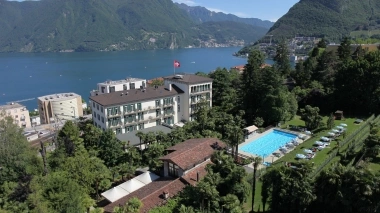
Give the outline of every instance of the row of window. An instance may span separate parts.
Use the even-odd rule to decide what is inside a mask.
[[[207,91],[211,90],[211,85],[209,84],[203,84],[205,85],[192,86],[191,89],[191,93],[201,92],[203,91]]]
[[[94,110],[96,106],[97,111],[98,110],[99,112],[99,110],[103,113],[104,108],[102,108],[104,107],[94,102],[92,102],[93,108]]]
[[[197,95],[191,96],[191,102],[194,103],[195,103],[203,99],[208,100],[210,100],[210,93],[207,93],[203,95]]]

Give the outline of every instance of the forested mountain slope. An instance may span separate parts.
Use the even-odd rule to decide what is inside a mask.
[[[135,49],[174,48],[192,46],[201,46],[210,40],[227,41],[226,46],[237,44],[231,40],[239,40],[246,43],[261,37],[267,31],[262,28],[248,27],[241,24],[235,27],[235,34],[228,33],[224,36],[224,28],[229,29],[231,24],[224,22],[220,23],[219,32],[212,31],[201,24],[196,24],[170,0],[114,0],[110,1],[104,0],[50,0],[15,2],[0,0],[0,52],[36,52],[59,51],[89,51]],[[242,39],[243,31],[249,34],[257,34],[246,41]],[[222,35],[223,38],[216,39],[216,35]]]

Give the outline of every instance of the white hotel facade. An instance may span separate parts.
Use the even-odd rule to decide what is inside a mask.
[[[117,134],[124,134],[135,130],[139,130],[160,125],[164,125],[173,126],[180,122],[191,121],[196,108],[197,103],[203,99],[209,102],[211,107],[212,100],[212,79],[187,73],[186,75],[177,75],[169,76],[164,78],[164,86],[152,87],[145,87],[145,85],[140,88],[128,89],[106,93],[91,93],[90,102],[92,110],[94,125],[104,130],[111,129]]]

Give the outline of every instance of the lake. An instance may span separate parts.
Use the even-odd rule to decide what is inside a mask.
[[[233,47],[231,48],[203,48],[168,50],[153,50],[106,52],[70,53],[0,53],[0,83],[1,87],[0,92],[0,105],[10,102],[18,102],[24,105],[30,110],[37,108],[37,97],[45,95],[57,93],[72,92],[79,94],[87,101],[91,90],[96,88],[96,84],[108,80],[117,80],[129,77],[133,77],[149,79],[173,74],[173,61],[177,60],[181,63],[181,67],[176,69],[176,72],[193,73],[200,71],[208,73],[218,67],[224,67],[228,68],[239,65],[246,64],[246,58],[238,58],[231,55],[238,51],[241,47]],[[270,60],[266,63],[272,63]]]

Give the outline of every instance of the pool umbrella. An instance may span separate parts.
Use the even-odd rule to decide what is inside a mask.
[[[323,145],[323,142],[319,141],[315,141],[315,143],[313,144],[319,145]]]
[[[341,123],[340,126],[347,127],[347,124],[343,123]]]
[[[321,137],[321,140],[324,141],[330,141],[330,139],[326,137]]]
[[[305,155],[301,154],[296,154],[296,158],[300,159],[304,159],[307,157]]]
[[[331,132],[338,133],[340,131],[338,130],[335,129],[331,130]]]
[[[312,151],[308,149],[304,149],[304,152],[308,154],[312,154],[313,152]]]
[[[338,126],[335,128],[339,129],[343,129],[345,127],[341,126]]]
[[[305,131],[305,134],[311,135],[311,131]]]
[[[336,135],[332,132],[331,132],[326,133],[330,136],[334,136]]]

